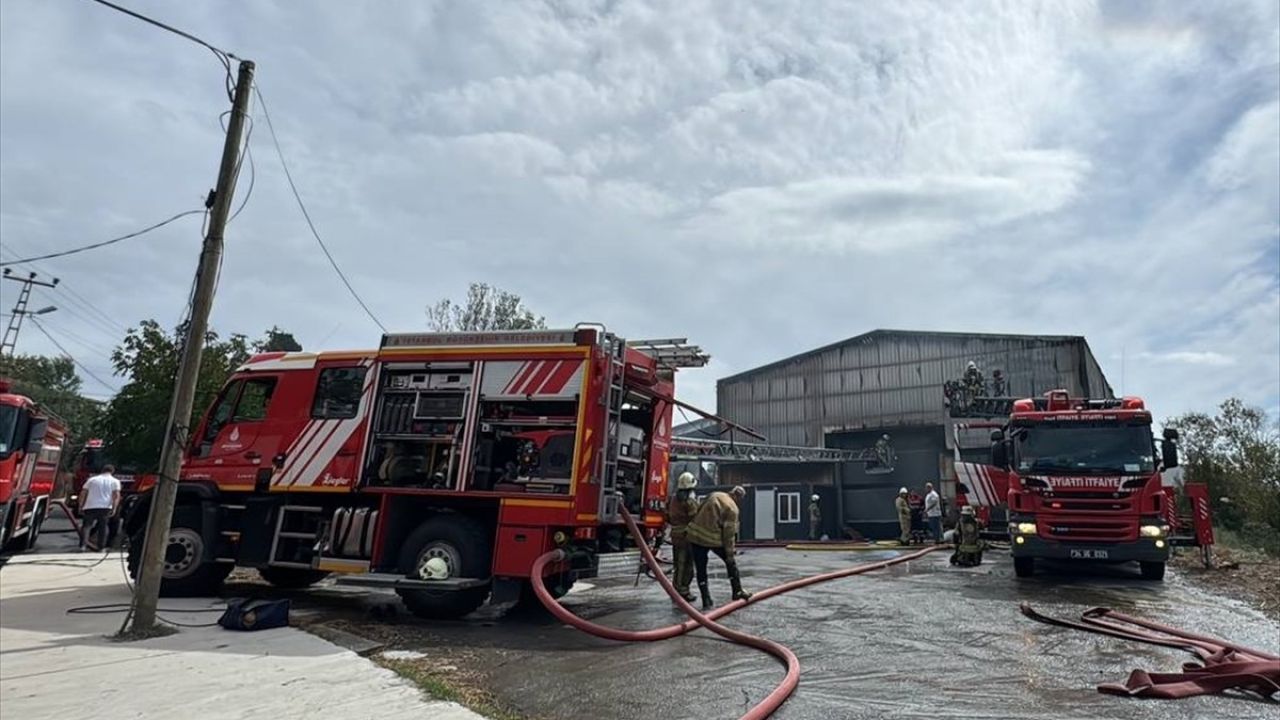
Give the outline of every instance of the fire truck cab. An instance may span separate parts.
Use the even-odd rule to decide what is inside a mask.
[[[11,388],[7,381],[0,379],[0,548],[24,550],[34,547],[49,508],[50,496],[55,485],[61,454],[66,442],[66,427],[61,420],[26,396],[10,392]]]
[[[526,597],[533,560],[555,546],[567,549],[572,560],[551,569],[548,585],[563,594],[575,579],[595,574],[598,555],[628,547],[618,508],[624,505],[655,535],[663,523],[676,363],[661,353],[638,349],[598,325],[564,330],[387,334],[376,351],[267,354],[253,357],[231,377],[192,434],[180,476],[179,495],[166,552],[162,588],[167,594],[208,593],[236,566],[255,567],[273,584],[300,588],[336,572],[345,583],[394,588],[414,613],[430,617],[459,616],[476,609],[492,593],[495,604]],[[150,495],[144,495],[126,527],[139,549]],[[684,348],[699,365],[708,359],[697,348]],[[129,565],[136,571],[139,551],[132,551]]]
[[[1152,417],[1140,398],[1085,400],[1069,397],[1066,391],[1056,390],[1042,397],[1016,400],[1005,429],[992,431],[992,465],[1007,472],[1008,528],[1016,575],[1023,577],[1033,573],[1036,558],[1139,563],[1144,578],[1162,580],[1171,545],[1170,504],[1176,500],[1162,482],[1161,470],[1178,466],[1176,431],[1166,429],[1159,453],[1151,429]]]

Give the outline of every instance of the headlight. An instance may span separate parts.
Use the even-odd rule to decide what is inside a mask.
[[[1165,528],[1161,526],[1151,525],[1144,525],[1140,527],[1140,535],[1143,537],[1159,538],[1165,534]]]
[[[1028,535],[1035,534],[1037,531],[1037,525],[1033,522],[1021,522],[1019,523],[1010,523],[1011,529],[1014,533]]]
[[[1025,538],[1022,536],[1018,536],[1014,538],[1015,542],[1015,543],[1020,545],[1025,543]]]

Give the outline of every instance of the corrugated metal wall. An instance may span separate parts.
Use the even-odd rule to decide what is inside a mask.
[[[887,428],[904,425],[941,425],[944,421],[943,386],[946,381],[961,378],[968,360],[977,361],[988,379],[995,368],[1004,371],[1010,394],[1029,396],[1064,387],[1075,395],[1109,398],[1112,390],[1083,338],[923,333],[881,330],[720,381],[716,390],[719,415],[762,431],[772,443],[821,446],[827,431],[842,429]]]

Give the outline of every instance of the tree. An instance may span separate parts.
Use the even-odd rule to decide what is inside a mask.
[[[303,348],[291,333],[286,332],[273,325],[271,329],[266,332],[264,338],[254,343],[253,348],[255,352],[263,353],[268,352],[300,352]]]
[[[465,305],[458,305],[446,298],[427,308],[428,324],[436,332],[457,331],[542,329],[546,327],[545,318],[537,315],[523,305],[521,296],[483,283],[471,283]]]
[[[51,357],[31,355],[19,355],[0,358],[0,376],[9,378],[12,382],[14,392],[27,396],[59,416],[67,423],[73,445],[82,442],[96,433],[102,410],[103,403],[81,396],[82,381],[76,372],[74,361],[68,357]]]
[[[1216,416],[1199,413],[1189,413],[1170,420],[1166,425],[1179,431],[1183,462],[1188,479],[1208,484],[1217,524],[1227,529],[1240,532],[1246,540],[1280,554],[1280,431],[1263,410],[1247,406],[1240,400],[1232,398],[1222,402]]]

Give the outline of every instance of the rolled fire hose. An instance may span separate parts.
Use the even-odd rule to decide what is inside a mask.
[[[625,508],[621,508],[622,516],[644,559],[667,594],[691,619],[683,623],[642,631],[629,631],[596,624],[578,617],[561,605],[547,590],[543,581],[546,565],[566,560],[564,550],[553,550],[539,557],[532,568],[531,585],[539,599],[556,618],[580,630],[602,638],[627,642],[661,640],[679,636],[701,626],[736,643],[760,649],[782,660],[787,665],[787,673],[782,682],[740,720],[762,720],[772,715],[796,688],[799,678],[799,661],[791,650],[773,641],[730,629],[714,621],[748,605],[811,585],[880,569],[917,558],[941,548],[934,546],[894,558],[803,578],[778,585],[754,594],[749,600],[735,600],[709,613],[703,614],[679,595],[650,550],[633,518]]]

